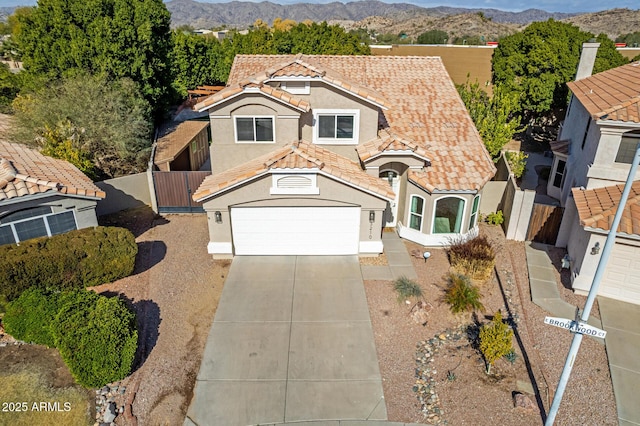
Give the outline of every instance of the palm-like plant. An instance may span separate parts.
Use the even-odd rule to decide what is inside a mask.
[[[477,286],[472,285],[468,277],[462,274],[450,273],[447,277],[448,288],[445,295],[444,300],[451,305],[451,310],[453,313],[470,312],[468,311],[484,310],[484,306],[481,302],[481,293]]]

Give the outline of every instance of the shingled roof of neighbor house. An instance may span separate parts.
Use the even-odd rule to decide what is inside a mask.
[[[610,231],[614,217],[621,199],[624,184],[620,184],[601,188],[589,189],[572,188],[572,190],[579,216],[581,225],[590,228]],[[621,219],[618,232],[630,235],[636,235],[640,236],[640,181],[634,181]]]
[[[283,79],[287,77],[306,77],[317,78],[379,106],[381,111],[381,127],[396,135],[396,139],[416,144],[411,150],[422,155],[426,152],[431,164],[423,171],[410,170],[409,179],[429,191],[466,190],[479,190],[495,173],[495,167],[468,113],[439,57],[304,55],[238,55],[235,59],[228,79],[228,88],[198,104],[202,108],[221,100],[215,96],[232,96],[241,93],[245,84],[262,84],[271,79]],[[228,94],[220,94],[228,89]]]
[[[93,184],[91,180],[73,165],[66,161],[45,156],[36,150],[19,144],[0,141],[0,201],[23,196],[54,191],[61,194],[100,198],[105,198],[105,193]]]
[[[363,171],[358,164],[333,152],[316,145],[303,141],[299,141],[287,145],[267,154],[218,174],[208,176],[193,195],[193,199],[199,202],[206,198],[216,195],[236,185],[273,171],[278,171],[314,169],[364,190],[390,200],[395,196],[388,183]]]
[[[568,86],[593,118],[597,120],[618,121],[640,123],[640,60],[632,63],[605,71],[580,80],[567,83]]]

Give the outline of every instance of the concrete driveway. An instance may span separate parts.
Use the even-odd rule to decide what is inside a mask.
[[[356,256],[264,256],[235,257],[226,281],[216,315],[209,335],[185,425],[248,425],[336,419],[371,420],[386,420],[387,416],[372,330],[359,264]]]

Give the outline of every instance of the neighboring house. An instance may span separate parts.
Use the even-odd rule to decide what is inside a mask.
[[[590,76],[593,62],[585,75],[577,74],[577,81],[567,83],[573,94],[558,141],[552,144],[554,159],[547,188],[548,194],[560,200],[565,210],[556,245],[567,248],[570,263],[572,286],[576,293],[585,294],[589,291],[600,257],[600,252],[619,203],[623,185],[627,178],[636,147],[640,140],[640,63],[636,62]],[[636,182],[625,209],[616,241],[598,293],[610,297],[640,304],[640,183]],[[585,47],[598,50],[595,43]],[[639,172],[633,180],[640,180]]]
[[[285,255],[378,254],[383,251],[382,234],[383,227],[395,227],[401,237],[429,246],[436,246],[477,231],[478,208],[483,186],[495,174],[495,167],[439,57],[418,57],[275,55],[240,55],[235,58],[226,88],[197,104],[193,109],[209,112],[212,132],[211,157],[213,172],[193,195],[195,201],[202,202],[208,215],[210,240],[207,251],[217,256],[279,254]]]
[[[0,141],[0,245],[9,244],[43,236],[50,236],[82,228],[97,226],[95,208],[98,200],[105,198],[105,194],[87,177],[75,167],[66,161],[44,156],[37,151],[18,144]]]
[[[209,157],[209,121],[188,120],[181,122],[169,122],[163,126],[158,135],[153,162],[160,171],[196,171],[200,169]]]

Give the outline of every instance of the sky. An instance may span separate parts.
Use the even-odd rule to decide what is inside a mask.
[[[554,0],[537,0],[533,1],[521,0],[457,0],[445,2],[418,0],[382,0],[388,3],[396,3],[403,2],[415,4],[424,7],[446,6],[472,8],[491,8],[509,11],[520,11],[532,8],[540,9],[552,12],[593,12],[607,9],[620,8],[639,9],[638,0],[612,0],[605,3],[600,0],[566,0],[562,1]],[[36,0],[0,0],[0,7],[6,6],[8,7],[22,5],[32,5],[36,4]],[[304,0],[300,1],[290,0],[270,0],[275,3],[327,3],[332,0]],[[202,2],[217,3],[222,1],[202,0],[198,0]]]

